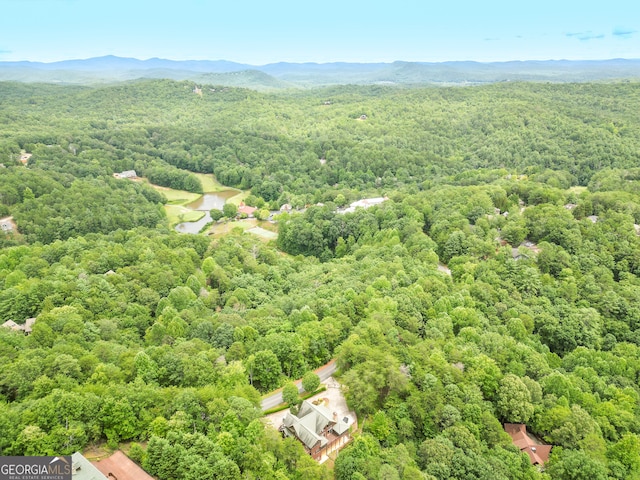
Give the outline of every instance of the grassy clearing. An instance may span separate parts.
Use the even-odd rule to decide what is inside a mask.
[[[195,176],[201,181],[204,193],[212,193],[225,190],[235,190],[235,189],[225,186],[218,182],[214,175],[208,174],[194,173]]]
[[[228,203],[232,203],[238,205],[248,196],[250,195],[250,191],[241,191],[239,190],[237,195],[233,196],[228,199],[227,200]]]
[[[213,236],[220,236],[228,233],[232,231],[233,229],[238,228],[244,231],[256,227],[258,223],[256,219],[244,219],[246,220],[222,222],[214,224],[208,231],[208,235]]]
[[[569,187],[569,192],[579,195],[587,190],[587,187],[583,186],[574,186],[570,188]]]
[[[184,205],[192,202],[196,200],[202,196],[200,194],[184,191],[171,189],[164,187],[158,187],[153,185],[154,188],[164,194],[167,199],[169,205]]]
[[[277,238],[277,231],[271,230],[276,226],[266,222],[260,222],[253,218],[241,220],[216,223],[211,226],[206,233],[210,236],[221,236],[229,233],[236,228],[245,232],[256,235],[264,240],[273,240]],[[268,230],[262,227],[271,227],[272,229]]]
[[[200,220],[205,214],[205,212],[192,210],[188,208],[178,205],[165,205],[165,209],[166,211],[169,224],[173,226],[179,223],[186,222],[194,222]]]
[[[239,205],[241,201],[245,199],[250,193],[249,191],[243,191],[220,184],[212,174],[202,174],[195,174],[201,182],[205,193],[214,193],[222,191],[238,191],[237,195],[230,198],[226,201]],[[166,196],[168,204],[173,205],[185,205],[195,201],[202,196],[200,194],[164,187],[149,183],[145,177],[139,180],[148,184],[155,189]]]
[[[259,227],[263,229],[271,232],[278,233],[278,227],[277,223],[273,223],[269,221],[261,221],[263,222],[259,222]]]
[[[192,202],[198,199],[201,195],[199,194],[185,191],[172,189],[170,188],[157,185],[151,183],[145,178],[141,178],[137,181],[142,181],[164,195],[167,199],[168,204],[173,205],[184,205]]]
[[[83,451],[83,455],[90,461],[95,461],[100,460],[109,456],[113,453],[113,450],[106,445],[106,442],[98,442],[90,445]]]
[[[277,239],[277,233],[270,231],[260,227],[261,226],[257,226],[247,230],[248,233],[251,233],[260,237],[264,239],[271,240]]]

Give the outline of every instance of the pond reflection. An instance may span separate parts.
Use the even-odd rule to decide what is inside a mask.
[[[238,191],[229,190],[211,193],[206,193],[196,201],[186,205],[186,207],[193,210],[208,211],[212,209],[217,209],[222,210],[223,206],[228,198],[230,198],[238,194]]]
[[[222,210],[223,206],[228,198],[230,198],[238,194],[238,191],[229,190],[212,193],[206,193],[196,201],[186,205],[186,207],[192,210],[203,211],[207,213],[199,220],[194,222],[184,222],[176,225],[175,230],[181,233],[198,234],[207,223],[212,221],[209,211],[213,209]]]
[[[176,225],[175,230],[180,233],[184,233],[195,234],[199,233],[202,228],[208,223],[212,221],[211,217],[208,210],[205,215],[199,220],[194,222],[184,222]]]

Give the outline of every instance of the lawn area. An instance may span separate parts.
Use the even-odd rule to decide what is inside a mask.
[[[249,233],[251,233],[260,237],[264,239],[270,240],[274,240],[278,237],[277,233],[265,229],[260,227],[261,226],[257,226],[247,230],[245,230]]]
[[[256,235],[265,240],[272,240],[277,238],[277,232],[272,230],[276,230],[276,226],[267,222],[260,222],[254,218],[235,221],[223,222],[213,224],[207,232],[209,236],[221,236],[226,234],[235,229],[239,229],[246,232]]]
[[[203,211],[198,211],[187,208],[180,205],[165,205],[166,214],[170,225],[175,225],[179,223],[186,222],[192,222],[200,220],[206,213]]]
[[[194,175],[201,181],[203,188],[204,193],[210,193],[217,192],[225,190],[237,190],[230,187],[225,186],[218,182],[214,175],[208,174],[195,173]]]
[[[212,236],[220,236],[226,234],[230,232],[236,228],[240,229],[244,231],[256,227],[258,222],[257,220],[252,218],[243,220],[223,222],[213,224],[207,233]]]
[[[171,189],[166,187],[161,187],[154,185],[152,185],[155,189],[164,194],[167,199],[169,205],[182,205],[190,203],[196,200],[202,196],[200,194],[184,191]]]
[[[227,201],[228,203],[232,203],[238,205],[248,196],[250,195],[250,191],[241,191],[239,190],[237,195],[230,197]]]
[[[175,205],[182,205],[193,202],[198,199],[201,195],[199,194],[185,191],[172,189],[170,188],[152,184],[145,178],[141,178],[137,181],[141,181],[146,183],[164,195],[167,199],[168,204]]]
[[[586,191],[587,189],[587,187],[583,186],[574,186],[570,188],[569,187],[569,192],[574,193],[577,195],[579,195]]]

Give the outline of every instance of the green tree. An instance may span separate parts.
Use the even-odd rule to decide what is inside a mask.
[[[310,371],[305,373],[302,379],[302,386],[306,392],[315,392],[320,385],[320,379],[318,375]]]
[[[246,366],[249,375],[250,383],[257,386],[259,390],[266,392],[272,390],[277,387],[280,381],[281,371],[281,367],[277,357],[273,352],[266,350],[261,350],[252,355],[247,359]]]
[[[629,433],[625,433],[619,441],[612,445],[607,450],[607,458],[618,462],[626,468],[628,478],[632,478],[640,473],[640,438],[637,434]]]
[[[515,247],[519,245],[524,241],[526,237],[528,232],[524,221],[519,219],[517,220],[512,220],[510,216],[508,223],[502,228],[500,233],[501,237]]]
[[[241,473],[239,468],[237,464],[232,460],[228,458],[223,457],[214,464],[210,471],[212,478],[223,480],[239,480],[241,477]]]
[[[224,216],[225,217],[229,218],[233,218],[237,215],[238,211],[237,205],[230,203],[226,202],[223,206],[222,212]]]
[[[254,217],[260,221],[268,219],[270,215],[270,211],[266,209],[259,209],[254,212]]]
[[[157,381],[158,373],[158,365],[148,354],[143,351],[139,351],[135,356],[134,361],[135,375],[147,383],[154,383]]]
[[[284,402],[291,406],[296,405],[299,400],[299,396],[298,387],[292,382],[287,382],[283,388],[282,395]]]
[[[515,375],[511,374],[507,374],[501,380],[498,388],[496,405],[498,414],[504,421],[512,423],[526,423],[533,413],[534,407],[531,401],[531,395],[528,389],[522,380]]]
[[[546,467],[546,471],[553,479],[564,480],[608,480],[607,469],[604,464],[595,459],[590,457],[587,453],[579,450],[560,449],[552,454],[550,460]]]
[[[224,217],[225,215],[223,211],[219,209],[213,209],[211,210],[210,211],[210,216],[213,221],[217,221]]]
[[[35,199],[35,195],[31,188],[30,187],[26,187],[23,191],[23,201],[26,201]]]

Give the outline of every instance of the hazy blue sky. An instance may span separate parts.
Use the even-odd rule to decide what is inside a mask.
[[[52,61],[110,54],[144,59],[152,57],[175,59],[224,59],[243,63],[262,64],[279,61],[306,62],[356,61],[361,62],[476,60],[492,61],[538,59],[577,59],[640,58],[640,2],[636,0],[560,0],[458,1],[400,0],[395,1],[329,0],[310,2],[299,0],[248,1],[244,0],[0,0],[0,60]]]

